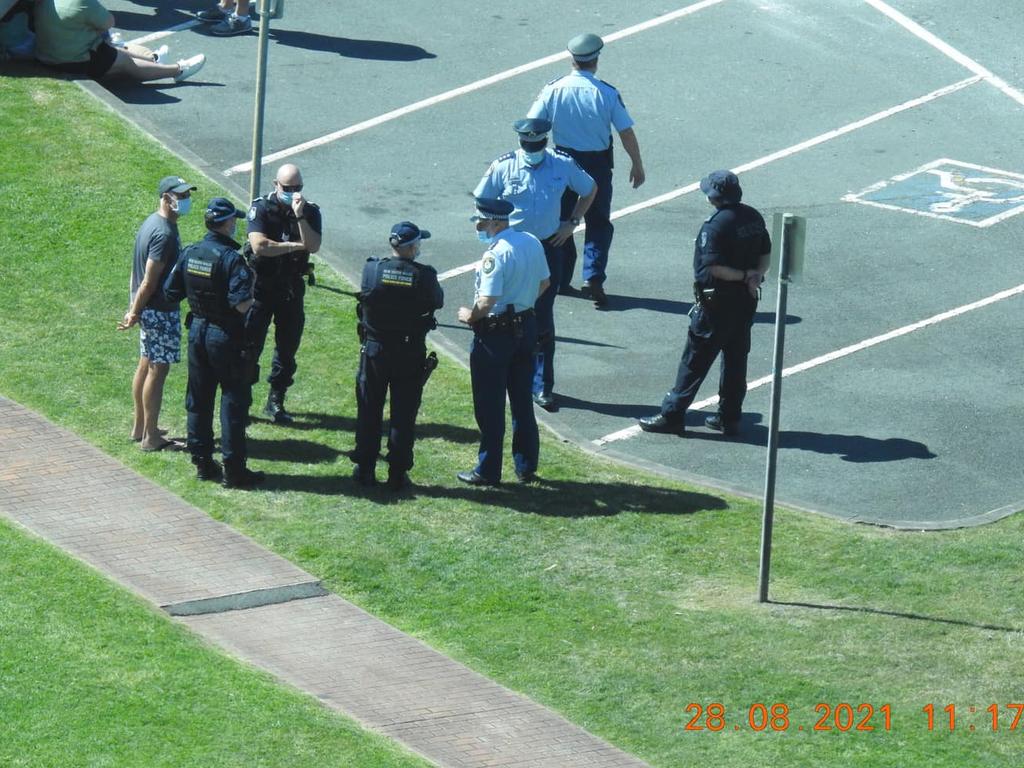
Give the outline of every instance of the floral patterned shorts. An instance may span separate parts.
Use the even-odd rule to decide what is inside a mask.
[[[148,308],[143,310],[140,316],[140,356],[146,358],[152,363],[170,364],[180,362],[181,330],[180,312],[176,309],[171,311],[160,311]]]

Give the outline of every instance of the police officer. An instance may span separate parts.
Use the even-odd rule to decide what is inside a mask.
[[[537,325],[533,307],[537,299],[550,283],[543,247],[534,235],[509,228],[509,218],[516,207],[508,200],[477,198],[475,221],[478,238],[488,246],[477,268],[474,306],[458,309],[458,320],[471,326],[474,332],[470,353],[470,363],[475,417],[481,433],[478,461],[474,469],[457,475],[460,481],[473,485],[497,485],[501,480],[506,392],[510,404],[513,430],[512,445],[516,476],[522,483],[535,481],[539,450],[539,435],[531,400],[534,349],[537,338]]]
[[[555,335],[553,305],[557,292],[562,263],[562,249],[598,193],[594,180],[568,155],[547,148],[551,122],[540,119],[525,119],[514,122],[513,126],[519,137],[520,149],[501,156],[492,163],[474,191],[475,197],[507,199],[516,206],[509,220],[514,229],[532,234],[542,242],[550,274],[551,285],[535,303],[539,340],[532,387],[534,402],[547,410],[555,410],[553,355],[555,346]],[[561,218],[561,199],[567,190],[573,191],[575,203],[567,218]]]
[[[261,354],[271,321],[275,324],[275,346],[269,378],[270,389],[264,412],[275,424],[289,424],[294,420],[284,407],[286,391],[292,384],[297,367],[296,356],[305,323],[303,300],[305,289],[304,278],[308,275],[312,283],[312,267],[308,257],[319,250],[321,244],[322,222],[319,207],[304,198],[302,176],[297,166],[288,163],[278,169],[274,183],[274,191],[254,201],[248,213],[248,241],[257,275],[256,300],[249,322],[257,352]]]
[[[696,302],[692,310],[687,344],[682,355],[674,388],[664,397],[660,414],[639,420],[640,429],[648,432],[683,433],[685,413],[718,354],[722,353],[718,413],[705,419],[706,426],[729,435],[738,434],[746,385],[747,358],[750,347],[750,332],[762,283],[770,261],[771,241],[762,216],[757,210],[740,202],[742,193],[738,178],[731,172],[719,169],[702,178],[700,187],[716,210],[702,225],[695,244],[694,261],[694,289]]]
[[[221,467],[214,459],[213,413],[218,385],[221,390],[221,448],[224,461],[222,484],[226,487],[248,489],[265,479],[263,473],[248,470],[245,433],[255,361],[250,351],[246,353],[244,318],[253,305],[253,275],[238,250],[240,246],[234,239],[237,219],[245,217],[228,199],[218,197],[209,201],[205,215],[207,233],[203,240],[183,250],[165,285],[166,294],[180,300],[187,296],[191,311],[189,321],[187,411],[187,443],[200,480],[214,480],[222,475]]]
[[[635,189],[645,182],[645,174],[633,122],[617,89],[595,76],[603,41],[596,34],[580,34],[568,42],[568,49],[572,56],[572,72],[551,81],[543,88],[528,113],[529,117],[537,117],[552,121],[556,148],[570,154],[597,183],[598,195],[586,214],[583,278],[583,295],[591,297],[598,308],[608,303],[604,288],[609,251],[614,229],[610,221],[612,190],[613,155],[611,129],[616,130],[631,161],[630,181]],[[559,292],[572,293],[571,283],[577,257],[575,243],[571,237],[566,240]],[[566,191],[562,201],[563,217],[570,219],[576,197],[574,191]]]
[[[426,334],[436,326],[433,313],[442,307],[444,297],[434,268],[417,262],[421,241],[431,235],[407,220],[393,226],[389,239],[392,255],[383,259],[369,258],[363,269],[358,308],[360,335],[362,346],[356,386],[358,412],[355,449],[352,456],[356,481],[367,486],[376,484],[375,466],[380,449],[383,407],[386,395],[390,389],[391,412],[388,459],[389,464],[388,487],[397,490],[409,484],[407,472],[412,466],[415,422],[426,377]]]

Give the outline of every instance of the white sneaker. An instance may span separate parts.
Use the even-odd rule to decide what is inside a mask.
[[[203,66],[205,62],[205,57],[202,53],[186,59],[179,60],[177,63],[181,71],[173,78],[177,83],[185,80],[197,73]]]
[[[158,48],[153,51],[153,60],[157,63],[162,63],[164,58],[169,51],[169,46],[165,44]]]

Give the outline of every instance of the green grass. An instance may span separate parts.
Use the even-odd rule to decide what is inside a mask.
[[[81,767],[235,766],[239,768],[336,765],[413,768],[427,763],[403,752],[385,737],[368,733],[297,691],[285,689],[263,674],[232,661],[88,568],[0,520],[0,729],[0,764],[6,768]]]
[[[250,431],[253,466],[268,471],[268,491],[242,495],[195,482],[182,455],[143,455],[129,443],[131,374],[137,357],[137,337],[113,331],[127,300],[127,278],[134,230],[155,202],[150,189],[163,174],[189,170],[65,83],[0,80],[6,124],[0,142],[9,165],[0,187],[0,392],[47,415],[166,487],[316,574],[333,590],[478,670],[562,712],[570,719],[657,766],[1018,766],[1024,753],[1024,727],[992,733],[976,715],[977,731],[928,732],[922,706],[985,707],[1024,699],[1020,659],[1024,645],[1020,559],[1024,515],[977,529],[927,534],[897,533],[781,510],[776,519],[772,606],[755,602],[760,508],[606,462],[543,436],[540,487],[484,490],[458,486],[453,474],[472,465],[476,438],[466,372],[445,358],[425,392],[412,495],[361,494],[349,479],[357,347],[350,287],[324,267],[307,301],[308,321],[290,405],[303,416],[301,428],[284,430],[257,421]],[[869,732],[813,732],[816,703],[892,705],[892,730]],[[793,726],[785,733],[733,731],[754,703],[787,703]],[[684,731],[689,703],[724,703],[730,727],[722,733]],[[184,366],[175,366],[168,382],[165,425],[183,433]],[[182,227],[185,242],[199,237],[200,217],[190,216]],[[21,210],[33,210],[33,227],[16,224]],[[216,193],[202,182],[200,200]]]

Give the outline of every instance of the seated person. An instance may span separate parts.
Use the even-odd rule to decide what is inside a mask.
[[[31,60],[33,56],[35,38],[32,28],[32,19],[33,7],[35,0],[0,0],[0,62],[9,59]]]
[[[161,63],[156,55],[148,49],[130,44],[118,48],[109,42],[109,31],[114,25],[114,16],[97,0],[38,0],[35,7],[36,47],[36,58],[43,63],[67,73],[85,75],[94,79],[123,78],[144,81],[171,78],[180,82],[197,73],[206,61],[202,54],[170,64]]]

